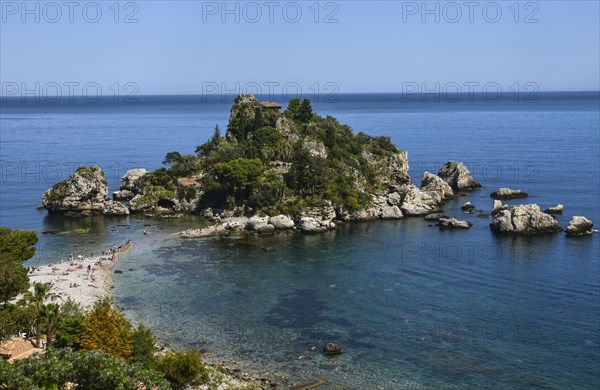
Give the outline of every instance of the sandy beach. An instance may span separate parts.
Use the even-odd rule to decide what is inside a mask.
[[[37,266],[29,268],[29,277],[32,291],[34,283],[48,283],[52,285],[51,292],[59,295],[63,302],[69,298],[79,303],[86,309],[92,307],[96,301],[107,295],[112,284],[111,269],[135,244],[131,241],[127,241],[121,245],[107,249],[101,256],[88,257],[76,256],[43,266]]]

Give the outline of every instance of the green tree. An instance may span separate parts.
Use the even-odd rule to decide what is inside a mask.
[[[228,162],[218,163],[214,165],[213,170],[218,182],[224,187],[226,191],[234,195],[237,200],[248,197],[251,193],[253,187],[264,171],[264,165],[260,159],[255,159],[239,158]]]
[[[49,347],[52,343],[55,329],[61,318],[61,313],[59,305],[54,303],[51,303],[44,306],[41,314],[43,325],[45,329],[47,340],[47,344]]]
[[[215,150],[217,150],[223,140],[219,126],[220,125],[216,125],[213,135],[210,140],[201,145],[197,147],[195,152],[199,157],[203,157],[208,156]]]
[[[266,162],[272,159],[277,153],[283,139],[282,134],[274,128],[269,126],[265,126],[256,130],[251,136],[248,142],[248,148],[251,150],[250,155],[253,157],[257,156]]]
[[[20,262],[7,260],[0,254],[0,301],[4,307],[6,306],[9,300],[28,289],[29,285],[29,280],[26,269],[22,265]]]
[[[298,98],[294,98],[289,101],[285,114],[287,117],[294,120],[298,120],[298,115],[300,111],[301,105],[301,100]]]
[[[113,307],[112,302],[108,297],[96,302],[91,311],[85,317],[81,325],[82,329],[81,333],[77,341],[83,350],[100,350],[117,357],[128,358],[132,352],[132,334],[131,325],[125,318],[122,313]]]
[[[17,305],[13,304],[9,304],[0,309],[0,340],[8,338],[18,333],[27,331],[30,329],[31,325],[35,321],[37,314],[34,307]]]
[[[314,116],[311,104],[309,100],[308,99],[304,99],[298,112],[297,119],[302,123],[309,123],[313,117]]]
[[[0,227],[0,303],[6,306],[7,302],[19,294],[25,292],[29,286],[29,281],[27,271],[21,264],[26,260],[32,257],[35,253],[35,245],[38,240],[36,233],[32,231],[13,230],[5,227]]]
[[[38,241],[37,235],[35,231],[14,230],[4,227],[0,227],[0,256],[6,256],[7,259],[22,262],[32,257],[35,253],[35,247],[33,247]]]
[[[151,330],[140,325],[133,331],[132,338],[132,353],[130,357],[131,361],[141,364],[146,367],[150,367],[155,361],[154,353],[156,340]]]
[[[43,324],[45,312],[45,302],[48,300],[52,300],[61,299],[60,295],[51,292],[52,285],[46,283],[35,283],[33,292],[29,291],[24,293],[21,303],[33,307],[36,314],[35,322],[34,322],[36,334],[36,344],[39,349],[40,346],[40,341],[43,328]]]
[[[198,352],[193,350],[189,350],[185,352],[173,353],[167,354],[161,357],[158,362],[158,368],[164,375],[165,379],[171,383],[173,389],[183,389],[191,385],[197,385],[205,383],[208,379],[208,375],[202,364],[201,358]]]
[[[164,165],[171,166],[181,161],[182,157],[182,156],[179,152],[175,151],[171,152],[168,152],[165,156],[163,163]]]
[[[255,114],[254,118],[253,131],[262,127],[265,126],[265,119],[263,113],[263,109],[260,107],[256,107],[255,110],[254,114]]]
[[[307,150],[300,145],[296,145],[291,168],[286,177],[287,184],[296,193],[300,195],[311,195],[321,193],[323,190],[327,181],[327,173],[325,169],[325,161],[321,158],[312,156]]]

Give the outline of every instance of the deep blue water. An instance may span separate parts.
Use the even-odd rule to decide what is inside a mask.
[[[37,209],[43,191],[81,165],[96,163],[104,168],[112,191],[129,167],[158,168],[165,153],[174,150],[190,153],[211,134],[216,123],[225,129],[231,100],[205,102],[199,97],[141,97],[137,103],[115,104],[108,102],[59,104],[3,101],[0,118],[0,225],[55,234],[41,234],[34,263],[49,262],[73,252],[93,252],[131,237],[137,243],[136,250],[116,266],[126,272],[115,276],[115,296],[130,318],[152,326],[160,338],[173,344],[214,350],[213,359],[237,359],[243,368],[285,375],[293,384],[324,376],[334,386],[359,389],[372,388],[597,388],[600,384],[600,235],[571,240],[560,234],[531,237],[501,237],[490,234],[487,219],[462,214],[459,207],[468,200],[488,212],[492,203],[489,193],[502,186],[522,189],[532,196],[524,201],[538,203],[543,208],[563,202],[566,214],[558,219],[564,227],[572,215],[584,215],[600,224],[600,101],[597,93],[539,94],[533,104],[509,99],[494,103],[484,101],[466,102],[404,101],[401,95],[339,95],[336,102],[319,102],[313,105],[321,115],[332,115],[359,131],[390,136],[396,145],[409,152],[410,173],[417,185],[424,170],[436,172],[440,164],[450,159],[463,160],[485,188],[448,202],[445,213],[470,220],[475,224],[469,231],[442,232],[420,219],[346,225],[322,235],[278,234],[272,238],[251,236],[228,239],[174,240],[163,234],[202,223],[193,217],[180,221],[157,221],[140,217],[71,219],[49,216]],[[327,341],[340,342],[347,352],[333,359],[310,349]],[[141,235],[144,225],[150,225],[150,238]],[[78,228],[91,228],[87,233],[77,233]]]

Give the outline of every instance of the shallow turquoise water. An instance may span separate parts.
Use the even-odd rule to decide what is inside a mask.
[[[543,208],[563,202],[566,214],[558,219],[564,227],[572,215],[585,215],[600,225],[600,119],[598,99],[551,95],[537,105],[501,104],[402,105],[389,96],[343,96],[338,103],[315,105],[318,111],[371,134],[385,134],[409,152],[410,174],[418,185],[423,170],[437,171],[438,165],[451,158],[465,161],[484,188],[448,203],[446,213],[473,221],[474,227],[467,231],[442,232],[420,219],[346,225],[322,235],[278,234],[274,236],[192,240],[168,239],[166,233],[201,224],[197,217],[178,221],[157,221],[141,217],[68,219],[49,216],[35,209],[44,190],[79,165],[98,162],[106,171],[112,191],[124,171],[134,165],[157,169],[166,151],[192,152],[195,146],[210,135],[216,122],[224,129],[229,105],[202,105],[192,100],[165,98],[130,106],[3,106],[0,117],[2,137],[0,209],[1,225],[59,234],[41,234],[38,252],[31,263],[47,263],[74,253],[95,252],[130,238],[136,242],[136,248],[117,267],[125,272],[115,276],[114,295],[129,317],[153,327],[161,338],[175,345],[205,348],[214,352],[213,359],[234,359],[255,372],[282,373],[294,384],[321,377],[346,388],[516,388],[589,389],[600,386],[600,235],[570,240],[562,234],[532,237],[498,237],[489,233],[489,220],[463,215],[459,206],[468,200],[488,212],[492,203],[489,193],[503,185],[524,190]],[[324,341],[340,342],[347,352],[335,358],[326,358],[317,351]],[[143,237],[144,225],[150,225],[151,236]],[[91,228],[87,234],[76,233],[77,228]]]

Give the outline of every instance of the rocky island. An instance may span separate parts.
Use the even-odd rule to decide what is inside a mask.
[[[67,179],[53,186],[42,197],[43,205],[48,211],[72,216],[88,216],[94,214],[117,216],[139,213],[150,216],[175,217],[185,214],[197,214],[212,220],[216,224],[207,228],[180,232],[184,237],[202,237],[246,229],[264,233],[286,229],[295,229],[306,232],[321,232],[333,228],[340,222],[403,218],[407,216],[422,216],[429,220],[437,220],[441,229],[468,229],[473,223],[447,218],[441,214],[445,202],[460,192],[482,188],[462,162],[449,161],[442,165],[437,174],[425,172],[418,188],[410,177],[407,152],[397,148],[388,137],[374,137],[361,132],[355,135],[349,126],[341,124],[332,116],[322,117],[314,113],[309,100],[292,99],[284,112],[280,105],[270,102],[260,102],[251,94],[239,94],[231,109],[228,127],[223,136],[217,125],[211,138],[197,147],[195,155],[182,155],[178,152],[169,152],[162,163],[166,166],[151,172],[141,168],[130,170],[122,178],[119,189],[109,199],[106,178],[99,166],[81,167]],[[495,200],[490,227],[493,232],[504,234],[552,233],[563,230],[550,214],[558,212],[551,208],[542,213],[538,205],[503,205],[499,200]],[[491,195],[494,199],[510,199],[528,196],[522,191],[502,188]],[[475,207],[469,201],[461,208],[468,213],[474,213]],[[570,232],[588,232],[587,224],[585,229],[570,228]]]

